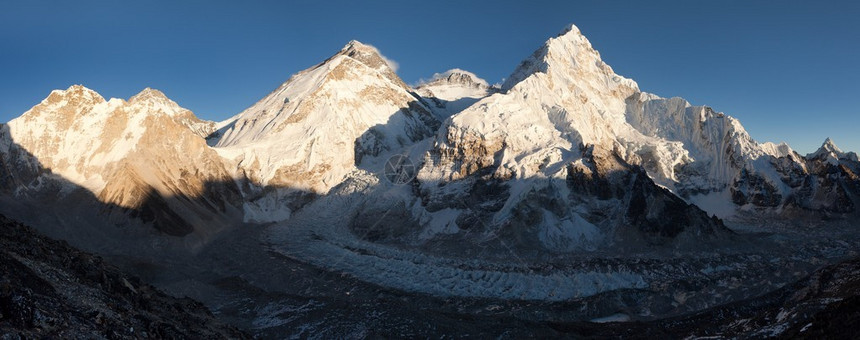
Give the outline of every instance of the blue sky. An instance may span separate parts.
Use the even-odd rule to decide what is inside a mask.
[[[400,65],[398,73],[408,84],[454,67],[469,70],[493,83],[507,76],[524,58],[571,22],[578,26],[617,73],[635,79],[643,90],[667,97],[680,96],[697,105],[709,105],[738,118],[758,141],[787,141],[801,153],[814,151],[828,135],[843,149],[860,151],[860,110],[856,104],[860,94],[860,2],[726,1],[650,1],[646,3],[613,1],[117,1],[0,1],[0,121],[8,121],[35,105],[52,90],[80,83],[108,97],[128,98],[146,87],[157,88],[204,119],[221,120],[237,113],[270,92],[292,74],[324,60],[353,38],[373,45]]]

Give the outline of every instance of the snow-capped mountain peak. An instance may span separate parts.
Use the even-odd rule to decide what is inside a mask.
[[[180,106],[175,102],[167,97],[162,91],[148,87],[143,90],[129,99],[128,104],[131,111],[138,112],[148,115],[157,115],[162,114],[172,118],[180,124],[186,127],[202,138],[206,138],[216,130],[216,124],[213,122],[199,119],[193,112]]]
[[[213,123],[200,120],[190,111],[181,107],[157,90],[147,88],[127,101],[114,98],[107,101],[98,93],[81,85],[74,85],[66,90],[54,90],[47,98],[20,117],[9,122],[10,133],[15,142],[40,159],[45,165],[70,180],[95,192],[99,192],[105,183],[104,168],[110,164],[124,159],[127,155],[140,147],[139,141],[148,129],[165,130],[164,122],[170,121],[179,127],[184,126],[198,135],[205,135]],[[158,126],[151,126],[156,121],[163,122]]]
[[[425,100],[429,101],[431,110],[442,120],[454,114],[459,113],[479,100],[499,90],[491,87],[487,82],[471,72],[456,68],[440,73],[435,73],[429,80],[420,82],[416,87],[416,92],[420,94]]]
[[[834,164],[838,164],[839,159],[849,159],[856,162],[858,158],[857,154],[853,152],[843,152],[829,136],[823,143],[821,147],[816,151],[807,155],[806,159],[822,160]]]
[[[842,150],[838,147],[837,147],[832,139],[828,137],[823,143],[819,151],[824,151],[837,154],[842,154]]]
[[[169,99],[167,97],[164,93],[156,89],[146,87],[137,94],[131,97],[129,100],[130,103],[142,102],[146,101],[163,102],[170,102],[175,105],[176,103]]]
[[[45,112],[50,114],[68,116],[65,118],[79,114],[86,109],[92,108],[96,105],[106,102],[104,98],[96,92],[82,85],[73,85],[65,90],[54,90],[40,103],[23,115],[27,117],[33,118]]]
[[[176,102],[169,99],[165,94],[158,90],[147,87],[137,94],[131,97],[127,102],[131,105],[148,109],[142,111],[152,114],[161,113],[166,114],[169,116],[175,116],[184,113],[189,110],[181,108]]]
[[[555,37],[550,39],[530,56],[521,63],[502,85],[502,90],[507,91],[533,74],[542,73],[559,80],[574,77],[567,81],[576,80],[580,83],[591,78],[602,81],[607,85],[622,85],[638,92],[638,85],[633,81],[615,74],[611,67],[603,62],[598,52],[576,26],[571,24]]]
[[[417,87],[423,87],[445,85],[457,85],[465,87],[482,88],[489,88],[489,85],[487,81],[479,77],[473,73],[462,69],[455,68],[441,73],[437,73],[428,81],[420,83]]]
[[[53,90],[49,96],[45,100],[51,101],[56,99],[63,98],[78,98],[85,99],[89,101],[97,102],[101,102],[105,101],[103,97],[95,91],[88,88],[80,84],[71,85],[67,90]]]
[[[61,192],[72,193],[78,188],[84,188],[97,197],[100,202],[123,209],[168,209],[164,197],[183,196],[188,206],[195,206],[195,199],[203,196],[214,187],[224,190],[225,197],[233,197],[232,179],[228,176],[221,160],[215,152],[207,147],[203,138],[215,123],[200,120],[190,111],[181,107],[157,90],[147,88],[127,101],[114,98],[108,101],[96,92],[80,85],[75,85],[66,90],[55,90],[43,101],[21,116],[8,123],[8,134],[1,137],[10,139],[2,142],[5,153],[19,158],[14,163],[28,162],[30,158],[37,160],[40,166],[50,170],[47,177],[58,175],[68,182],[60,182]],[[189,214],[184,223],[181,219],[166,220],[156,217],[156,227],[172,234],[185,234],[203,225],[190,226],[186,221],[195,214]],[[152,213],[152,216],[166,216],[171,213]],[[221,197],[206,197],[221,203]],[[193,178],[179,174],[194,174]]]
[[[237,162],[237,169],[256,183],[324,192],[336,185],[363,160],[364,156],[376,156],[387,150],[408,144],[431,135],[438,122],[393,70],[393,63],[382,55],[375,47],[352,40],[326,61],[294,75],[277,89],[235,117],[225,130],[217,145],[218,149],[224,156]]]
[[[371,45],[363,43],[357,40],[352,40],[344,46],[338,54],[346,56],[358,61],[367,66],[380,72],[390,80],[404,84],[396,74],[398,67],[397,63],[381,54],[377,48]]]
[[[629,164],[643,168],[654,182],[712,213],[727,217],[735,213],[735,207],[722,203],[731,199],[736,206],[776,207],[787,203],[797,183],[781,172],[796,168],[788,163],[801,161],[787,145],[758,144],[747,132],[738,120],[705,106],[694,106],[680,98],[664,98],[640,91],[636,82],[618,75],[601,59],[599,54],[575,26],[570,26],[557,36],[551,38],[521,64],[502,87],[503,93],[484,98],[451,117],[437,136],[437,149],[432,152],[427,166],[419,174],[419,179],[440,179],[444,181],[455,181],[492,170],[496,177],[521,179],[570,176],[568,165],[580,162],[579,155],[591,146],[618,157]],[[825,143],[824,153],[841,157],[830,143]],[[795,172],[802,173],[805,166],[799,164]]]

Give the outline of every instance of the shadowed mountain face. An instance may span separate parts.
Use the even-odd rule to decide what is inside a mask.
[[[696,207],[685,202],[667,190],[654,184],[643,169],[630,165],[613,152],[597,146],[580,146],[582,153],[577,161],[555,170],[560,178],[532,178],[518,179],[499,166],[505,150],[498,151],[492,156],[469,155],[477,148],[455,144],[429,157],[431,163],[423,169],[416,186],[423,205],[429,212],[446,211],[462,211],[456,220],[464,235],[455,242],[466,242],[477,233],[499,233],[510,238],[501,241],[524,252],[543,252],[556,253],[601,248],[610,243],[627,247],[646,245],[671,245],[683,247],[686,242],[698,242],[728,238],[731,233],[719,219],[712,218]],[[426,171],[435,167],[459,169],[456,181],[429,181]],[[488,161],[478,161],[470,165],[468,161],[485,157]]]
[[[756,231],[763,224],[810,222],[852,226],[860,193],[860,166],[856,154],[843,152],[829,139],[818,152],[802,157],[786,145],[755,142],[737,120],[704,106],[694,106],[680,98],[662,98],[640,91],[636,82],[616,74],[575,26],[571,26],[521,63],[501,87],[493,87],[467,71],[452,69],[414,88],[404,84],[374,47],[354,41],[325,61],[299,73],[241,113],[221,123],[202,121],[155,89],[147,89],[128,100],[106,99],[80,85],[56,91],[23,115],[0,128],[0,212],[28,223],[49,235],[127,262],[133,268],[165,263],[165,274],[149,274],[174,292],[196,295],[213,306],[256,319],[240,321],[256,329],[280,329],[301,319],[282,314],[312,312],[334,321],[333,303],[319,307],[307,301],[286,308],[259,298],[277,295],[285,305],[318,293],[337,300],[356,291],[367,304],[379,291],[412,301],[436,303],[436,312],[488,316],[487,310],[555,334],[541,323],[548,320],[589,320],[613,311],[639,321],[687,313],[760,294],[809,272],[819,258],[840,259],[853,240],[831,246],[824,242],[782,250],[784,238],[734,232],[725,225]],[[755,258],[746,247],[775,250],[772,259],[748,267],[744,262]],[[339,274],[331,280],[268,273],[276,270]],[[251,306],[222,300],[225,293],[256,302]],[[805,255],[792,257],[783,253],[798,249]],[[463,313],[463,305],[486,310]],[[354,307],[364,314],[374,308]],[[708,289],[712,296],[695,295]],[[572,305],[586,305],[574,313]],[[407,308],[406,315],[422,315]]]
[[[122,162],[123,168],[110,176],[111,180],[98,195],[43,166],[37,158],[18,145],[10,142],[7,125],[1,125],[0,135],[6,143],[0,144],[6,152],[0,159],[0,212],[12,218],[33,225],[49,236],[69,241],[76,246],[106,254],[120,254],[155,253],[168,249],[198,249],[219,233],[240,226],[242,215],[236,216],[239,202],[236,198],[240,193],[236,182],[206,182],[199,179],[180,177],[168,183],[174,186],[166,193],[148,182],[156,172],[144,173],[152,169],[152,163],[140,168],[130,167],[136,161]]]

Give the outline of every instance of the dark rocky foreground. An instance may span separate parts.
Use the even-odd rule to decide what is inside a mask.
[[[75,249],[65,242],[48,239],[29,228],[0,215],[0,339],[35,338],[248,338],[240,330],[218,322],[203,305],[190,299],[173,298],[103,262],[101,258]]]
[[[552,324],[552,328],[567,335],[589,338],[609,338],[613,337],[632,338],[742,338],[833,339],[857,339],[860,325],[860,258],[854,258],[819,270],[804,279],[762,296],[717,307],[692,315],[648,322],[629,322],[600,324],[586,323]]]
[[[242,332],[215,319],[204,306],[192,300],[173,298],[103,262],[99,257],[76,250],[65,242],[51,240],[20,224],[0,216],[0,339],[41,338],[248,338]],[[708,309],[694,314],[652,321],[617,322],[613,323],[529,321],[507,316],[470,315],[466,313],[445,314],[428,311],[421,315],[405,313],[409,330],[396,327],[370,327],[358,333],[347,331],[339,334],[350,337],[420,337],[513,338],[536,337],[589,338],[676,338],[699,337],[730,338],[854,338],[860,322],[860,257],[826,267],[799,281],[758,297]],[[332,309],[365,314],[375,310],[400,311],[407,307],[392,301],[363,307],[352,304],[327,306]],[[271,330],[257,336],[275,338],[294,333],[287,329]],[[338,323],[321,315],[317,321]],[[339,321],[349,324],[351,319],[346,317]],[[270,301],[278,299],[270,296],[264,299]]]

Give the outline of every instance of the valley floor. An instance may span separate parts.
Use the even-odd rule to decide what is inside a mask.
[[[855,291],[841,288],[856,284],[851,275],[860,275],[857,259],[860,242],[852,225],[836,223],[826,227],[769,225],[764,226],[732,225],[738,233],[735,245],[718,251],[674,253],[669,252],[599,253],[547,264],[517,262],[505,265],[455,258],[428,258],[400,249],[364,244],[355,240],[328,239],[321,233],[303,239],[298,227],[286,235],[280,225],[250,226],[223,235],[194,256],[156,259],[117,257],[110,259],[174,296],[188,296],[205,303],[219,318],[264,338],[291,336],[334,337],[392,336],[401,337],[457,335],[462,336],[497,336],[513,338],[529,335],[634,336],[682,335],[740,337],[799,333],[798,326],[825,332],[839,332],[821,319],[823,315],[848,308],[847,313],[856,313]],[[440,293],[425,287],[439,287],[439,283],[495,289],[513,276],[524,291],[545,289],[533,282],[559,285],[552,290],[584,283],[593,289],[577,296],[555,299],[508,299]],[[600,284],[599,279],[572,281],[581,272],[611,274],[621,272],[640,277],[643,284],[627,287]],[[837,271],[846,279],[828,279]],[[400,266],[389,266],[386,261],[397,261]],[[825,267],[846,260],[840,267]],[[451,273],[446,278],[434,273]],[[567,273],[568,277],[553,274],[557,272]]]
[[[782,336],[789,337],[845,336],[860,314],[860,242],[851,223],[832,223],[828,226],[732,225],[738,232],[736,248],[729,247],[717,252],[681,253],[646,252],[619,254],[598,253],[542,266],[536,263],[490,264],[462,259],[417,257],[404,250],[363,246],[359,241],[339,251],[323,237],[282,242],[273,236],[284,231],[276,225],[248,226],[225,233],[202,249],[185,255],[106,255],[107,261],[141,278],[143,282],[63,243],[47,239],[14,222],[3,219],[2,278],[0,290],[0,328],[2,332],[26,337],[48,335],[114,337],[209,334],[214,337],[243,337],[238,331],[218,324],[223,321],[261,338],[306,337],[330,338],[456,336],[516,338],[526,336],[640,337],[683,336],[752,337]],[[526,285],[532,275],[543,281],[557,270],[574,277],[581,272],[623,272],[638,275],[644,284],[635,287],[599,286],[589,294],[561,299],[500,299],[491,297],[443,295],[417,284],[406,290],[407,283],[433,279],[431,274],[413,270],[435,264],[437,271],[453,273],[448,282],[463,285],[476,285],[488,289],[513,273]],[[390,276],[383,282],[374,282],[375,272],[362,277],[331,258],[314,258],[329,253],[341,255],[340,263],[354,263],[363,271],[383,270]],[[204,303],[220,321],[214,321],[200,305],[162,295],[146,282],[173,296],[193,298]],[[399,267],[374,266],[367,258],[379,258],[380,253],[404,264]],[[324,242],[325,253],[313,249],[315,242]],[[570,277],[550,282],[571,286]],[[471,269],[495,274],[474,275]]]

